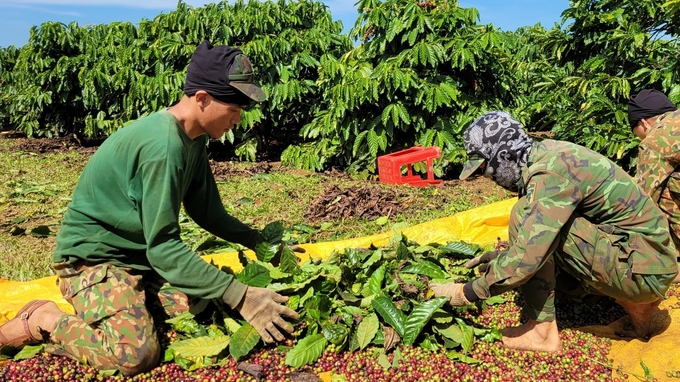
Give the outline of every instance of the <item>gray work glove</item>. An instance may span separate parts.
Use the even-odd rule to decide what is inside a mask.
[[[250,325],[252,325],[266,343],[271,343],[275,341],[281,341],[285,339],[284,335],[281,330],[291,334],[294,330],[293,326],[284,320],[281,316],[286,316],[295,320],[300,316],[296,312],[283,305],[288,299],[288,297],[280,295],[268,289],[248,286],[243,297],[239,303],[234,307]]]
[[[464,283],[447,283],[445,284],[430,284],[430,288],[434,293],[435,296],[438,297],[444,296],[449,298],[449,304],[453,306],[462,306],[472,304],[466,298],[463,291]]]
[[[490,262],[499,256],[502,253],[499,249],[494,251],[489,251],[464,263],[463,266],[470,269],[477,267],[480,272],[484,273],[488,268]]]

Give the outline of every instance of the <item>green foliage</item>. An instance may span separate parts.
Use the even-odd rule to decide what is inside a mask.
[[[345,249],[342,254],[335,253],[326,261],[311,259],[298,266],[296,274],[283,272],[284,261],[279,267],[254,261],[250,263],[236,276],[240,280],[252,279],[253,267],[281,275],[275,282],[266,287],[289,297],[288,306],[301,315],[295,324],[295,344],[286,356],[285,364],[298,368],[315,362],[331,344],[334,351],[363,349],[369,346],[384,346],[387,351],[399,343],[407,346],[418,345],[433,351],[459,349],[464,353],[469,352],[475,340],[495,341],[501,338],[498,330],[473,328],[460,318],[459,311],[470,308],[457,308],[446,306],[447,297],[432,297],[428,285],[430,278],[425,273],[447,280],[472,278],[472,272],[460,265],[466,260],[452,253],[451,248],[455,247],[476,255],[480,248],[460,242],[444,246],[433,244],[421,246],[398,234],[390,245],[375,249]],[[222,310],[223,319],[213,318],[210,326],[198,325],[192,315],[188,314],[169,320],[181,340],[170,346],[165,361],[182,359],[181,364],[189,369],[218,362],[226,346],[229,345],[229,354],[237,360],[251,352],[259,342],[260,337],[250,324],[240,326]],[[427,270],[420,274],[404,272],[405,267]],[[388,346],[385,331],[399,334],[390,337]],[[233,333],[230,338],[226,333]]]
[[[285,363],[288,365],[295,367],[300,367],[312,363],[320,357],[327,345],[327,341],[323,334],[316,334],[307,337],[299,341],[295,347],[290,350],[286,356]]]
[[[28,345],[23,347],[20,351],[15,354],[13,358],[15,361],[18,360],[28,359],[42,354],[45,346],[43,343],[38,345]]]
[[[351,43],[347,37],[340,36],[341,23],[333,20],[324,3],[304,0],[291,2],[282,1],[247,1],[211,3],[202,8],[195,8],[180,2],[176,10],[136,24],[124,22],[82,27],[75,22],[68,24],[49,22],[32,28],[28,43],[20,49],[12,47],[0,50],[0,122],[15,126],[29,135],[50,137],[75,133],[82,136],[95,137],[109,135],[128,122],[171,105],[180,99],[187,65],[195,47],[204,40],[241,48],[251,59],[258,79],[270,99],[251,110],[243,113],[242,123],[226,138],[237,145],[237,153],[244,159],[255,160],[258,150],[266,150],[270,141],[286,142],[294,138],[300,127],[311,120],[319,93],[316,83],[318,62],[324,57],[338,56],[349,50]]]
[[[281,162],[317,172],[335,165],[362,174],[376,173],[376,157],[415,145],[440,147],[442,155],[433,166],[438,177],[464,161],[461,132],[482,113],[497,109],[507,110],[534,132],[551,132],[556,139],[572,141],[599,152],[631,170],[639,141],[630,133],[626,113],[627,98],[646,87],[665,91],[673,101],[680,104],[680,64],[676,57],[680,27],[680,0],[597,0],[571,1],[563,14],[563,23],[547,29],[537,24],[506,33],[490,25],[478,25],[478,10],[458,7],[458,1],[366,0],[357,1],[358,19],[348,35],[340,35],[342,28],[323,3],[308,0],[238,1],[234,3],[222,2],[195,8],[180,2],[176,10],[136,24],[119,22],[93,26],[49,22],[31,29],[29,43],[22,47],[0,48],[0,122],[4,127],[17,128],[32,136],[81,135],[91,137],[106,136],[132,120],[169,106],[181,97],[185,70],[195,46],[205,39],[241,48],[250,57],[269,100],[242,114],[241,124],[222,139],[235,145],[235,154],[244,160],[253,160],[273,146],[284,147]],[[425,172],[424,164],[415,165],[416,172]]]
[[[376,156],[415,145],[440,146],[443,158],[436,162],[435,171],[439,176],[448,164],[462,161],[461,131],[483,111],[501,107],[510,100],[511,94],[505,82],[504,70],[496,57],[505,55],[508,36],[491,27],[476,26],[477,10],[458,7],[456,1],[438,1],[435,5],[408,0],[358,1],[359,17],[349,36],[363,42],[341,58],[327,57],[320,61],[318,84],[323,91],[323,98],[330,101],[300,132],[306,143],[289,147],[282,155],[282,162],[315,171],[333,164],[356,170],[376,171]]]
[[[205,336],[178,341],[169,346],[169,350],[173,351],[176,357],[179,356],[187,358],[188,357],[209,357],[217,355],[229,345],[230,337],[225,335],[216,337]]]
[[[552,131],[556,138],[581,144],[603,154],[629,170],[633,165],[638,141],[631,133],[626,112],[628,97],[645,88],[653,88],[664,91],[675,101],[680,101],[680,88],[677,84],[680,73],[677,60],[672,58],[677,50],[677,32],[661,3],[649,0],[642,1],[620,0],[570,1],[570,7],[561,14],[566,24],[563,30],[557,27],[549,31],[538,27],[521,29],[517,32],[518,44],[509,64],[516,74],[518,93],[514,114],[536,131]]]
[[[231,339],[231,344],[229,348],[230,355],[237,360],[246,355],[256,346],[260,339],[260,336],[255,329],[255,328],[248,324],[245,324],[236,330]]]

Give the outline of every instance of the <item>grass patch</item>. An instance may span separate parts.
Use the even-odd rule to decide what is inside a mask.
[[[218,186],[224,205],[229,213],[255,228],[261,228],[273,221],[280,221],[288,228],[298,226],[292,235],[300,242],[332,241],[386,232],[395,227],[404,227],[444,217],[481,205],[505,199],[511,195],[487,179],[479,178],[473,181],[446,181],[442,186],[425,188],[382,185],[375,181],[357,180],[340,173],[311,173],[275,165],[263,172],[257,163],[228,163],[231,173],[219,177]],[[63,153],[36,153],[16,151],[16,141],[0,139],[0,233],[0,278],[24,281],[51,275],[50,263],[60,222],[81,172],[92,154],[75,150]],[[311,223],[305,215],[314,199],[334,185],[342,189],[370,185],[381,190],[395,192],[402,211],[391,215],[386,219],[355,217]],[[231,244],[217,240],[183,214],[181,215],[182,237],[189,246],[200,254],[224,251]],[[46,237],[36,237],[29,232],[38,227],[48,227],[52,233]]]

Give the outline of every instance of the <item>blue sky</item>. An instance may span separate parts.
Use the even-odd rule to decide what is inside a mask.
[[[177,0],[0,0],[0,47],[12,45],[21,46],[28,41],[30,27],[48,21],[58,21],[66,23],[76,21],[80,25],[108,23],[114,21],[126,21],[137,22],[144,18],[151,19],[160,13],[166,13],[176,8]],[[460,7],[474,7],[479,10],[482,24],[491,23],[504,30],[510,31],[520,27],[540,23],[549,28],[556,22],[561,22],[560,14],[569,4],[569,0],[459,0]],[[325,0],[334,18],[342,20],[346,31],[353,25],[357,15],[355,4],[356,0]],[[185,2],[193,6],[201,6],[207,2],[203,0],[186,0]]]

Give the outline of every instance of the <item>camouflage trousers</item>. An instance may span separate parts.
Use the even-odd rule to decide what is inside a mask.
[[[566,223],[551,255],[547,256],[541,268],[524,284],[519,287],[526,301],[521,313],[528,318],[542,322],[553,321],[555,317],[555,291],[571,296],[582,294],[601,295],[628,302],[649,303],[663,298],[676,274],[637,274],[632,272],[628,253],[624,250],[626,243],[612,244],[609,234],[610,227],[594,224],[578,215]],[[510,217],[509,232],[511,243],[516,238],[518,225],[521,220],[520,212],[526,203],[526,198],[521,198],[514,208]]]
[[[76,315],[67,315],[59,320],[45,349],[50,353],[69,357],[100,370],[118,370],[125,375],[132,375],[148,371],[158,364],[161,352],[158,336],[154,326],[154,319],[149,311],[161,312],[168,317],[173,317],[190,310],[197,300],[191,301],[185,294],[178,291],[152,272],[147,273],[108,264],[89,265],[81,264],[54,263],[53,266],[59,278],[59,284],[62,295],[74,308]]]

